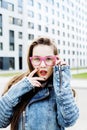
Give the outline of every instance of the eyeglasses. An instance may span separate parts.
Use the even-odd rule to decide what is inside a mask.
[[[30,57],[30,62],[31,60],[32,65],[37,66],[39,66],[40,65],[43,60],[45,64],[47,66],[53,66],[55,64],[56,60],[56,56],[47,56],[43,57],[39,56],[32,56],[34,57]]]

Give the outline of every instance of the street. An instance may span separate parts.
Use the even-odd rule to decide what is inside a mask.
[[[73,79],[71,79],[71,85],[76,91],[76,99],[75,97],[76,102],[78,105],[80,111],[80,115],[78,120],[74,126],[67,128],[65,129],[68,130],[87,130],[87,124],[86,126],[87,118],[87,100],[86,102],[87,98],[87,80],[81,80],[77,79],[79,80]],[[0,77],[0,96],[3,91],[5,85],[8,81],[10,78],[4,78]],[[0,129],[1,130],[10,130],[9,126],[8,128],[2,129]]]

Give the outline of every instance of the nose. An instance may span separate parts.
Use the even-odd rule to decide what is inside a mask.
[[[42,67],[46,67],[46,65],[44,61],[42,59],[40,66]]]

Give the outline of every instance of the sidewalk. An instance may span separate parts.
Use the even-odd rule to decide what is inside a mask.
[[[75,74],[84,73],[85,72],[86,74],[87,70],[87,69],[83,69],[79,70],[78,69],[76,70],[71,70],[71,74]]]

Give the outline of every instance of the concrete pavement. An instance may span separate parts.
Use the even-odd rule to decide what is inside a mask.
[[[85,80],[77,79],[79,80],[75,79],[71,79],[71,86],[75,89],[77,94],[76,95],[76,101],[78,105],[80,111],[80,115],[78,120],[74,126],[67,128],[65,129],[68,130],[87,130],[87,124],[86,126],[87,118],[87,80]],[[0,77],[0,95],[2,93],[5,85],[9,80],[11,77],[6,78]],[[9,126],[8,128],[2,129],[0,129],[1,130],[10,130]]]

